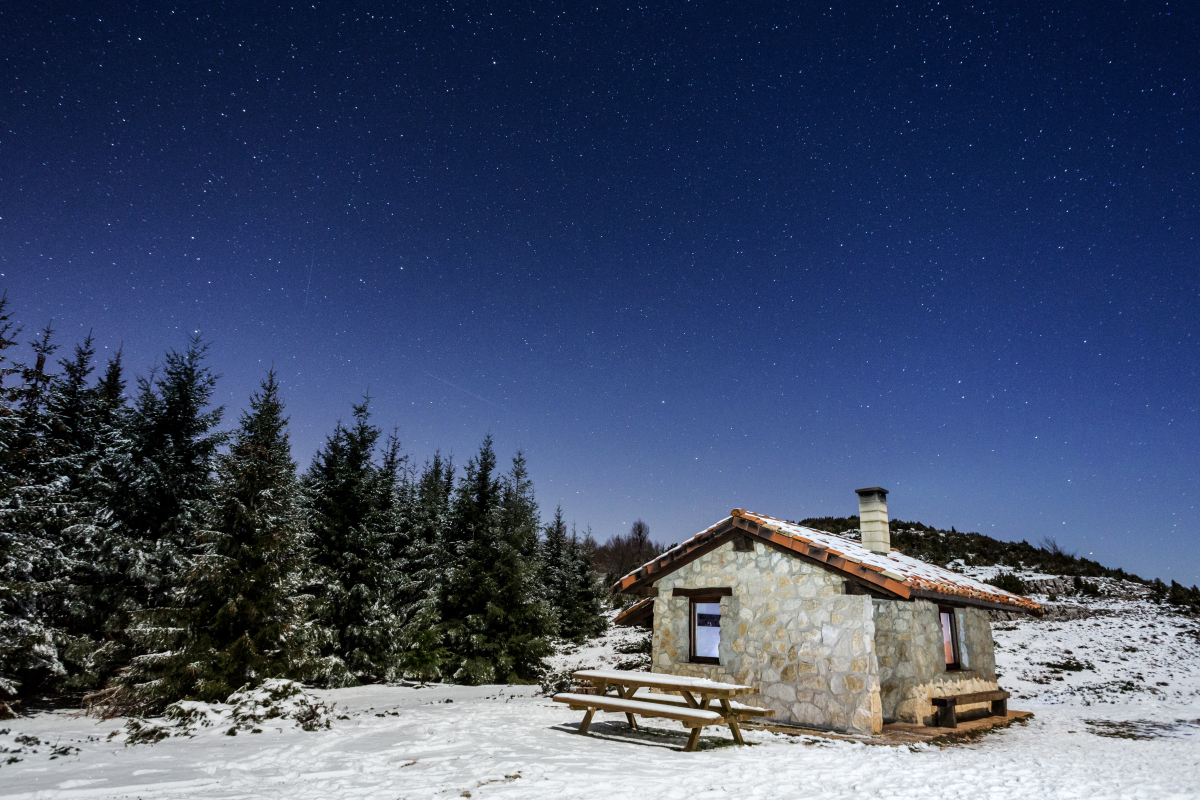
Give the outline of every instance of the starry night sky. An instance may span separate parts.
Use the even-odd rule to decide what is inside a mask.
[[[93,329],[103,354],[123,345],[129,367],[142,374],[196,330],[208,340],[229,424],[271,363],[279,369],[301,468],[352,404],[369,392],[375,417],[418,463],[440,448],[464,463],[490,431],[502,462],[524,448],[545,514],[556,505],[602,540],[643,517],[655,539],[676,543],[741,507],[788,519],[857,513],[856,487],[888,487],[891,516],[1036,543],[1046,536],[1109,565],[1191,584],[1200,580],[1200,249],[1199,14],[1183,2],[763,4],[315,4],[273,7],[262,4],[8,4],[0,8],[0,281],[27,336],[52,319],[64,351]]]

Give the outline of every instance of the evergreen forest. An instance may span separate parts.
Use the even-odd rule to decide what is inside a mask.
[[[368,400],[353,406],[302,472],[291,457],[287,416],[275,372],[268,372],[234,424],[211,402],[218,377],[199,337],[164,355],[161,367],[130,380],[120,352],[101,365],[91,336],[63,354],[49,326],[24,343],[4,297],[0,302],[0,704],[99,698],[115,711],[149,714],[179,699],[218,700],[269,678],[288,678],[330,687],[406,679],[472,683],[533,681],[557,638],[581,640],[603,632],[608,596],[593,564],[594,541],[569,527],[560,507],[544,525],[522,453],[501,465],[489,436],[462,468],[440,453],[415,464],[372,418]]]

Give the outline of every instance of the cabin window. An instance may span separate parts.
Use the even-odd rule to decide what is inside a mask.
[[[945,665],[947,670],[960,670],[959,649],[959,636],[957,616],[953,608],[943,607],[939,609],[943,639]]]
[[[690,598],[690,633],[691,647],[690,660],[695,663],[719,664],[719,652],[721,617],[720,597]]]

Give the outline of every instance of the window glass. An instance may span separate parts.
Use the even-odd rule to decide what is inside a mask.
[[[943,611],[940,614],[943,633],[945,660],[946,666],[952,666],[957,664],[957,659],[955,651],[954,621],[954,617],[951,612]]]
[[[718,658],[719,652],[720,630],[721,615],[719,602],[696,602],[695,607],[695,616],[694,641],[695,653],[696,657]]]

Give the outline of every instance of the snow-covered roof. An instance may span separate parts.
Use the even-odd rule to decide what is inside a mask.
[[[859,543],[841,536],[735,508],[729,517],[675,547],[622,578],[615,588],[619,591],[628,591],[653,580],[700,555],[739,532],[761,539],[777,547],[820,562],[832,569],[855,578],[886,594],[907,599],[912,596],[955,599],[974,605],[1009,607],[1039,614],[1042,608],[1033,601],[950,570],[909,557],[894,549],[888,554],[871,551]]]

